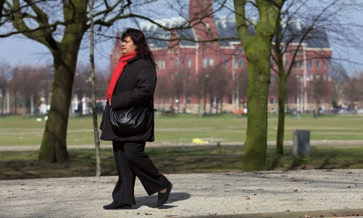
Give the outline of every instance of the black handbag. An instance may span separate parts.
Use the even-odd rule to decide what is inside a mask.
[[[110,108],[110,118],[112,129],[116,132],[121,134],[124,135],[132,134],[133,135],[141,133],[146,130],[150,111],[150,109],[146,107],[130,107],[132,108],[122,109],[114,109]]]

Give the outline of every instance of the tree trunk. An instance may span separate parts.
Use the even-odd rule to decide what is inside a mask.
[[[68,58],[64,60],[61,55],[53,55],[54,59],[54,79],[52,87],[52,93],[51,102],[45,129],[44,131],[40,149],[38,159],[43,161],[57,163],[63,163],[69,161],[70,159],[67,149],[66,141],[68,121],[70,108],[73,82],[77,59],[78,50],[72,49],[68,49],[68,55],[62,55]],[[73,46],[77,48],[77,45]]]
[[[93,14],[94,0],[90,0],[89,3],[89,12],[91,24],[90,29],[90,54],[91,76],[90,74],[91,79],[92,89],[92,109],[93,125],[94,139],[96,155],[96,175],[97,177],[101,176],[101,168],[100,147],[100,140],[98,128],[96,105],[96,96],[95,75],[95,71],[94,52],[94,48],[95,44],[94,39],[94,19]]]
[[[18,105],[17,101],[18,103],[17,93],[15,90],[14,97],[14,114],[18,114],[17,110],[18,112],[17,108],[18,110]]]
[[[283,155],[284,151],[283,147],[285,126],[285,109],[286,91],[287,75],[283,72],[279,72],[279,83],[278,108],[278,125],[277,129],[276,148],[276,154],[281,155]]]
[[[71,22],[65,26],[63,36],[60,42],[56,41],[52,36],[45,33],[42,39],[38,39],[36,35],[32,35],[33,38],[39,40],[48,47],[53,56],[54,70],[54,80],[52,86],[52,93],[49,113],[48,114],[48,118],[44,132],[38,157],[39,160],[56,163],[61,163],[68,162],[70,159],[67,149],[67,131],[69,114],[71,102],[73,84],[79,49],[83,36],[87,29],[87,1],[74,1],[70,2],[66,1],[64,4],[63,11],[64,19]]]
[[[267,111],[270,77],[270,62],[272,43],[272,39],[274,34],[277,21],[281,8],[285,0],[275,0],[267,1],[259,0],[255,1],[259,14],[259,19],[255,29],[254,34],[252,34],[249,28],[250,26],[247,22],[247,17],[245,7],[249,1],[243,0],[234,0],[234,5],[236,10],[235,14],[238,34],[246,55],[248,64],[248,83],[247,106],[248,114],[247,131],[247,135],[244,155],[243,170],[248,171],[264,170],[265,166],[267,146]]]
[[[2,93],[2,97],[1,104],[2,105],[1,110],[1,115],[4,115],[5,106],[5,102],[6,94],[7,94],[5,89],[1,89]]]
[[[248,84],[247,107],[248,114],[247,131],[247,136],[245,148],[245,157],[243,163],[243,170],[246,171],[265,170],[265,166],[267,143],[267,108],[270,78],[270,50],[269,48],[271,44],[269,40],[259,36],[246,50],[248,62]]]

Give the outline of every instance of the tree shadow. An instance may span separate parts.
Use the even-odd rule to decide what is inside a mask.
[[[343,168],[347,168],[352,164],[346,163],[335,163],[334,160],[339,156],[335,153],[328,153],[323,155],[321,154],[313,155],[306,157],[294,156],[290,154],[286,155],[276,155],[268,162],[267,166],[267,170],[275,170],[282,169],[286,171],[292,170],[307,169],[322,169]]]

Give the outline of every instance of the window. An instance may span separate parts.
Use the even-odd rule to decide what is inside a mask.
[[[233,68],[236,69],[238,68],[238,62],[234,57],[233,62]]]
[[[320,61],[318,60],[316,60],[316,68],[319,68],[320,66]]]
[[[294,61],[294,69],[298,68],[298,62],[296,61]]]
[[[208,62],[207,58],[203,58],[203,68],[206,68],[208,63],[206,62]]]
[[[160,69],[164,69],[165,67],[165,60],[159,60],[157,64],[158,64],[158,68]]]
[[[229,60],[229,58],[228,60],[227,56],[224,60],[224,64],[227,69]]]
[[[191,67],[192,62],[191,64],[191,58],[189,57],[188,56],[187,67],[189,70]]]
[[[239,60],[239,64],[241,68],[244,66],[244,60],[242,58]]]
[[[165,60],[159,60],[158,62],[157,60],[157,65],[158,69],[165,69]]]
[[[288,67],[289,63],[289,60],[287,59],[285,59],[285,67]]]
[[[179,59],[180,58],[176,57],[175,62],[176,68],[180,67],[179,66]]]
[[[214,66],[214,60],[215,59],[211,58],[209,60],[209,66]]]

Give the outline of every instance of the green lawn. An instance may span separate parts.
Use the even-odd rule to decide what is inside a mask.
[[[163,173],[181,173],[241,171],[243,162],[243,149],[241,145],[245,138],[247,117],[238,118],[232,115],[228,115],[201,117],[194,115],[176,115],[167,117],[157,116],[156,121],[156,143],[177,144],[182,145],[177,147],[147,147],[147,152],[158,167]],[[281,156],[276,156],[274,147],[269,147],[267,153],[266,170],[319,169],[343,169],[363,168],[363,145],[329,145],[329,140],[363,140],[363,116],[322,116],[317,119],[306,115],[298,119],[288,116],[286,120],[286,132],[285,139],[290,141],[292,137],[292,132],[297,129],[311,130],[311,140],[327,140],[327,146],[312,146],[310,156],[302,158],[292,156],[291,146],[285,146],[285,154]],[[93,144],[92,121],[90,117],[73,117],[69,119],[68,140],[68,145],[71,161],[65,164],[54,164],[37,161],[37,151],[6,151],[0,152],[0,179],[21,179],[54,177],[95,176],[95,149],[72,149],[72,145],[78,145]],[[44,127],[44,121],[38,122],[35,117],[10,116],[8,117],[0,117],[0,146],[13,145],[39,145]],[[116,175],[111,146],[102,146],[110,142],[102,142],[101,156],[102,170],[102,175]],[[271,115],[269,119],[269,128],[268,137],[269,141],[275,141],[277,119],[275,115]],[[210,146],[188,146],[192,141],[194,137],[213,142]],[[222,146],[226,142],[239,144],[237,146]],[[222,143],[221,147],[216,146],[218,141]]]
[[[245,141],[246,135],[247,117],[242,117],[238,118],[233,115],[223,115],[203,117],[195,115],[185,115],[182,114],[173,116],[156,116],[156,139],[155,143],[166,144],[192,143],[193,138],[200,138],[209,142],[234,143],[241,143]],[[297,129],[311,130],[311,140],[363,140],[363,116],[353,115],[324,115],[316,119],[309,115],[305,115],[300,118],[296,119],[291,116],[286,116],[285,135],[285,140],[291,141],[293,131]],[[40,143],[45,123],[44,121],[38,122],[35,117],[21,116],[9,116],[7,117],[0,117],[0,146],[23,145],[39,145]],[[67,144],[71,147],[73,145],[82,145],[93,144],[93,133],[91,117],[71,117],[69,121]],[[275,141],[276,137],[277,119],[277,115],[270,115],[268,131],[268,141]],[[109,142],[102,142],[102,144],[109,144]]]

